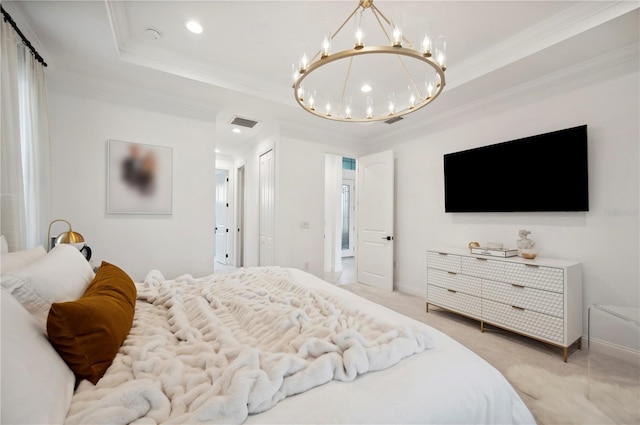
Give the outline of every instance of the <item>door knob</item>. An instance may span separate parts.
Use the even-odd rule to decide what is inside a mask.
[[[383,240],[387,240],[389,241],[393,240],[393,236],[385,236],[387,237],[382,237]]]

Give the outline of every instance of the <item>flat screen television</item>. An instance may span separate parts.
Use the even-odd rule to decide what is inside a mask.
[[[444,155],[444,182],[445,212],[541,212],[564,211],[589,211],[588,187],[587,125],[575,127],[510,141]]]

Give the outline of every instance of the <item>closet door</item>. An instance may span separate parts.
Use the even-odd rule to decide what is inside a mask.
[[[275,231],[275,216],[274,212],[275,206],[275,159],[273,149],[260,156],[259,165],[259,233],[260,237],[259,262],[259,266],[269,266],[275,264],[275,253],[274,249]]]
[[[228,264],[228,240],[229,236],[228,219],[229,202],[228,201],[228,187],[229,185],[228,170],[217,169],[216,172],[216,192],[215,215],[215,220],[216,224],[215,231],[216,236],[215,240],[215,261],[221,264]]]

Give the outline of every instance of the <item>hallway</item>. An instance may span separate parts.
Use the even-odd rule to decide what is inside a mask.
[[[355,261],[355,257],[342,257],[342,272],[338,273],[324,273],[324,280],[331,283],[338,285],[343,285],[357,282],[356,267]]]

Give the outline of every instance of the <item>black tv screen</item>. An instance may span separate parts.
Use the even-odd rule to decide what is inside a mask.
[[[446,212],[524,212],[589,211],[588,189],[587,125],[562,130],[444,155],[444,188]]]

